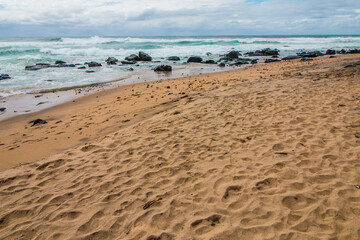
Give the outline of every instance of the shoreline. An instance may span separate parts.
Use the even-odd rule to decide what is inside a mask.
[[[69,102],[90,94],[94,94],[100,91],[111,89],[133,84],[145,82],[152,82],[161,80],[172,79],[191,76],[191,75],[204,74],[214,72],[221,72],[247,67],[250,65],[240,66],[233,67],[235,66],[218,67],[217,65],[209,64],[194,64],[196,65],[178,66],[171,72],[155,72],[152,70],[143,70],[139,72],[135,72],[129,76],[124,78],[109,81],[77,86],[60,88],[56,89],[41,90],[31,93],[18,94],[5,97],[0,97],[1,107],[5,107],[6,111],[0,113],[0,123],[5,120],[18,116],[34,112],[38,112],[64,103]]]
[[[264,64],[223,72],[202,74],[181,78],[134,84],[98,92],[36,113],[32,113],[0,122],[0,238],[8,239],[48,237],[52,239],[192,239],[298,239],[359,239],[360,199],[359,173],[360,139],[360,54],[339,56],[335,58],[319,58],[309,62],[295,60]],[[32,126],[28,122],[36,118],[44,119],[48,123]]]

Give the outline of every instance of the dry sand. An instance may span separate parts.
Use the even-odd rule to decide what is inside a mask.
[[[0,208],[0,239],[305,239],[360,239],[360,190],[356,186],[360,181],[360,64],[345,68],[344,66],[360,62],[360,55],[344,55],[333,59],[323,58],[308,62],[293,61],[267,64],[222,73],[206,74],[166,81],[140,84],[109,90],[43,111],[0,122]],[[27,122],[37,118],[45,119],[48,124],[31,127]]]

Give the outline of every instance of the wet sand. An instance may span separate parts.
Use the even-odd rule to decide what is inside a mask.
[[[196,75],[190,77],[131,85],[99,92],[52,108],[6,120],[0,123],[0,199],[0,239],[244,239],[360,239],[360,185],[360,137],[360,72],[360,55],[343,55],[332,59],[325,57],[309,62],[290,61],[259,65],[227,72]],[[32,127],[28,122],[38,117],[49,123]]]

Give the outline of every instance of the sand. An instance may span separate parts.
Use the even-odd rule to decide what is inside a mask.
[[[310,62],[289,61],[256,66],[220,73],[196,75],[191,77],[133,85],[101,92],[40,112],[9,119],[0,123],[0,239],[275,239],[360,239],[360,189],[356,187],[360,182],[360,65],[344,66],[360,62],[360,55],[345,55],[334,58],[320,58]],[[30,127],[29,121],[38,118],[46,119],[47,124]]]

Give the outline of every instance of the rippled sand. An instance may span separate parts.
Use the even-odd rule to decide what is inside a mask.
[[[4,170],[0,174],[0,239],[279,239],[360,239],[360,189],[356,187],[360,181],[360,65],[344,66],[360,62],[360,55],[347,55],[332,59],[324,58],[305,63],[296,61],[274,63],[221,73],[199,75],[181,79],[135,85],[104,92],[42,112],[24,116],[0,124],[0,165]],[[47,124],[31,127],[27,122],[35,118],[47,119]]]

